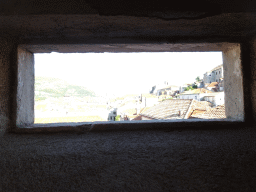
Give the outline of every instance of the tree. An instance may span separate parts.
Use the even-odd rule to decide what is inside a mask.
[[[195,89],[191,86],[187,87],[190,89],[188,90],[192,90]]]
[[[200,77],[198,75],[195,80],[198,82],[200,81]]]
[[[193,89],[197,89],[198,88],[196,84],[195,83],[192,87]]]
[[[191,86],[189,86],[183,89],[186,91],[192,90],[195,89]]]

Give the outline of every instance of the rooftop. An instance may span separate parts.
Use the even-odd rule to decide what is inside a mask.
[[[214,71],[223,67],[223,64],[222,64],[220,65],[219,65],[209,71],[206,72],[208,73],[212,73]]]
[[[193,100],[192,106],[190,107],[194,110],[195,109],[202,110],[206,110],[204,111],[211,109],[213,105],[213,104],[207,101],[201,101]]]
[[[193,100],[191,99],[187,100],[183,99],[169,99],[171,100],[166,100],[142,112],[141,115],[147,117],[154,119],[184,119],[186,115]]]
[[[222,64],[220,65],[219,65],[212,69],[211,71],[214,71],[223,67],[223,64]]]
[[[211,93],[213,92],[203,88],[199,88],[197,89],[186,91],[180,95],[193,94],[198,94],[207,93]]]
[[[219,83],[217,82],[213,82],[211,83],[206,87],[217,87]]]
[[[206,112],[202,114],[194,115],[194,117],[202,119],[221,119],[226,118],[225,109],[225,105],[220,105],[215,108],[210,109],[206,111]]]
[[[188,118],[197,118],[199,114],[202,114],[206,112],[206,111],[211,109],[213,105],[213,104],[207,101],[199,101],[193,100],[193,102],[189,113]]]

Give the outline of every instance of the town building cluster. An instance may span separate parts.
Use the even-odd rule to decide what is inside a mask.
[[[223,64],[222,64],[205,73],[202,79],[197,81],[192,84],[187,84],[183,86],[172,85],[166,81],[162,84],[154,85],[149,94],[142,94],[121,102],[121,104],[117,105],[111,109],[107,120],[115,120],[118,115],[120,120],[155,120],[178,119],[189,119],[193,118],[202,119],[221,119],[226,118],[225,111],[225,101],[223,68]],[[188,90],[188,87],[194,87]]]

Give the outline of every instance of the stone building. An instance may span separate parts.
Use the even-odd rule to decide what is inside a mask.
[[[168,81],[164,81],[164,83],[162,84],[158,84],[152,87],[152,90],[151,88],[150,93],[156,95],[156,96],[165,95],[171,96],[175,94],[177,92],[179,92],[180,88],[180,86],[174,85],[170,85]]]
[[[203,79],[204,83],[206,84],[214,82],[220,82],[221,80],[222,78],[223,80],[223,64],[222,64],[220,65],[219,65],[211,70],[205,73]]]
[[[115,119],[117,115],[117,108],[111,108],[113,109],[109,110],[109,112],[107,120],[110,121],[115,121]]]
[[[103,0],[5,0],[0,2],[0,160],[0,191],[171,191],[254,191],[256,187],[255,177],[256,167],[256,139],[256,72],[256,6],[253,0],[192,0],[181,0],[170,3],[166,1]],[[34,53],[47,53],[54,52],[67,53],[106,52],[196,52],[201,51],[223,51],[223,71],[225,78],[225,120],[176,120],[172,122],[165,120],[146,122],[134,122],[68,123],[43,125],[34,123]]]

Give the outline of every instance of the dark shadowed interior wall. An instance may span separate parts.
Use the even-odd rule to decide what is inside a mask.
[[[0,163],[0,191],[182,191],[253,191],[256,187],[255,115],[256,110],[255,93],[255,45],[256,7],[253,1],[229,0],[205,1],[197,0],[192,3],[186,0],[178,2],[172,6],[167,5],[164,1],[119,1],[109,0],[105,1],[77,0],[73,1],[61,0],[44,1],[22,0],[0,1]],[[123,44],[132,43],[194,43],[219,43],[223,42],[241,44],[240,48],[227,50],[225,54],[237,58],[234,62],[229,60],[232,70],[226,75],[231,78],[235,77],[237,86],[231,88],[235,95],[230,95],[230,106],[237,106],[238,110],[245,111],[242,116],[235,111],[229,110],[230,114],[240,117],[246,117],[244,122],[229,124],[204,124],[196,123],[191,126],[183,124],[174,128],[167,124],[163,124],[165,128],[160,130],[155,124],[148,129],[140,130],[124,130],[125,125],[113,126],[116,130],[108,131],[65,133],[17,133],[11,132],[16,128],[18,103],[22,100],[17,99],[18,87],[23,85],[18,76],[18,52],[23,52],[26,69],[23,74],[33,72],[32,50],[42,50],[38,45],[48,46],[46,52],[61,49],[68,52],[69,48],[63,45],[86,44],[84,45],[106,44],[109,50],[112,44]],[[25,119],[30,115],[29,109],[19,109]],[[26,91],[20,98],[25,100],[31,97]],[[33,46],[20,49],[20,44]],[[142,123],[135,126],[144,128]],[[25,63],[31,63],[29,67]]]

